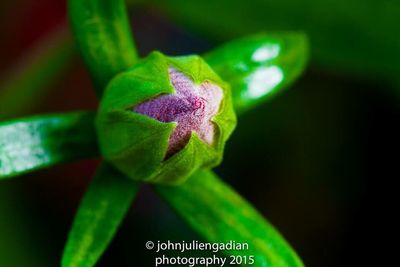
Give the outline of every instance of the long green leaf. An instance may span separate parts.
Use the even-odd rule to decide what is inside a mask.
[[[291,247],[275,229],[272,225],[263,218],[253,207],[231,188],[220,180],[211,171],[201,170],[194,175],[185,183],[179,186],[174,187],[164,186],[155,186],[156,191],[198,232],[209,242],[224,242],[235,241],[238,243],[248,243],[249,250],[237,250],[225,251],[227,254],[247,256],[254,255],[255,261],[252,266],[287,267],[299,267],[304,265]]]
[[[98,171],[85,195],[74,220],[63,255],[61,267],[90,267],[94,266],[111,241],[127,212],[139,187],[139,183],[131,180],[122,175],[107,164],[103,164]]]
[[[134,43],[130,27],[124,0],[69,0],[69,16],[76,40],[88,68],[91,73],[98,95],[101,96],[106,85],[113,76],[131,66],[137,61],[138,57]]]
[[[64,27],[58,28],[36,44],[34,48],[23,55],[19,62],[11,66],[7,72],[1,74],[0,85],[0,120],[7,119],[19,115],[27,113],[40,104],[40,102],[57,79],[64,74],[71,64],[73,56],[76,52],[70,36]]]
[[[289,32],[288,33],[262,34],[247,37],[229,42],[213,50],[205,55],[205,59],[216,72],[226,81],[231,85],[232,89],[234,106],[237,113],[240,113],[257,105],[269,99],[296,80],[305,68],[308,57],[308,42],[306,37],[303,33]]]
[[[0,179],[9,178],[34,170],[43,168],[65,162],[93,157],[98,155],[96,136],[94,128],[94,114],[87,112],[73,112],[75,113],[58,114],[42,116],[37,116],[0,123]]]

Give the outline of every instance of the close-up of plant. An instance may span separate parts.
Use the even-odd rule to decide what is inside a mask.
[[[396,127],[400,112],[399,76],[400,44],[397,29],[400,24],[400,2],[388,0],[342,0],[328,1],[306,0],[212,0],[14,0],[0,3],[0,154],[0,267],[216,266],[294,267],[391,266],[397,260],[385,240],[398,228],[390,221],[395,205],[395,194],[400,131]]]
[[[142,183],[150,183],[155,191],[195,230],[209,242],[245,242],[250,245],[247,252],[231,251],[232,255],[254,256],[254,266],[303,266],[301,260],[278,232],[243,198],[214,174],[210,169],[221,163],[225,143],[236,126],[235,110],[238,115],[267,100],[294,81],[305,67],[308,47],[306,37],[301,33],[258,34],[229,42],[201,56],[191,55],[169,57],[155,51],[143,59],[139,58],[131,33],[124,1],[98,0],[69,0],[69,15],[76,40],[92,78],[100,104],[98,112],[76,112],[42,115],[2,122],[0,126],[0,179],[10,179],[28,172],[66,162],[100,155],[104,158],[79,207],[65,247],[61,267],[94,266],[112,239]]]

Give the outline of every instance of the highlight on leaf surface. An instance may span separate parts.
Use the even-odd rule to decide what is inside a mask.
[[[200,167],[214,167],[222,160],[223,149],[226,141],[236,125],[236,118],[232,105],[229,86],[219,78],[211,68],[198,56],[167,57],[159,52],[155,52],[125,72],[118,75],[109,83],[102,100],[96,122],[102,155],[118,169],[133,179],[157,183],[175,184],[182,182]]]
[[[94,157],[98,155],[98,150],[94,125],[94,113],[88,112],[72,112],[61,114],[51,114],[18,119],[0,123],[0,180],[14,177],[29,172],[67,162]]]
[[[278,33],[259,34],[245,37],[231,41],[211,51],[204,56],[207,63],[226,81],[230,84],[232,88],[233,102],[236,112],[240,113],[256,106],[267,100],[268,100],[297,79],[305,68],[308,60],[308,42],[307,38],[303,33],[295,32],[282,32]]]

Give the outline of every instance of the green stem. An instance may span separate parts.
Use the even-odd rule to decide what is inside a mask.
[[[138,60],[138,56],[132,36],[125,4],[124,0],[69,0],[69,15],[74,34],[83,57],[92,76],[95,86],[97,92],[100,97],[110,79],[118,73],[130,67]]]

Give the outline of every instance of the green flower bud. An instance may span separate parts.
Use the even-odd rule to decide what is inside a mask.
[[[184,181],[199,168],[212,168],[221,162],[225,143],[236,125],[236,117],[233,110],[229,86],[219,78],[211,68],[198,56],[167,57],[158,52],[154,52],[130,69],[116,76],[109,84],[102,99],[96,122],[101,151],[104,158],[132,179],[156,183],[176,184]]]

